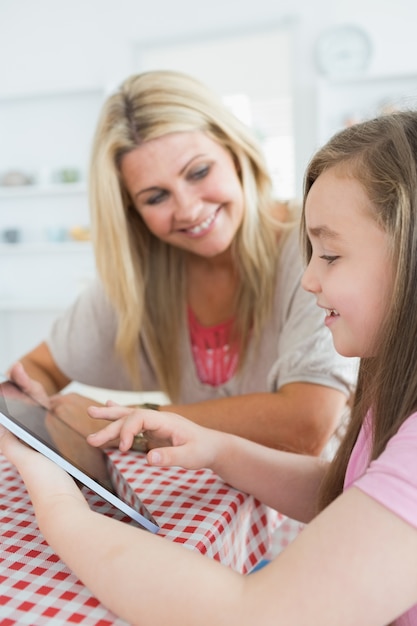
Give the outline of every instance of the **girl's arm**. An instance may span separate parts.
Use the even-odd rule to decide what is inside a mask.
[[[412,527],[355,488],[348,491],[317,517],[275,561],[255,574],[245,577],[196,552],[192,552],[175,543],[94,512],[89,509],[72,479],[58,466],[20,443],[11,434],[2,432],[0,449],[18,468],[26,484],[33,502],[41,530],[50,545],[100,601],[131,624],[185,626],[253,626],[256,622],[264,626],[314,624],[325,626],[384,626],[417,602],[417,559],[417,531]]]
[[[134,435],[144,431],[154,447],[163,444],[149,451],[147,457],[149,464],[160,466],[181,466],[189,469],[210,468],[232,486],[253,495],[262,502],[286,515],[304,522],[310,521],[314,515],[317,492],[328,464],[317,458],[274,450],[239,437],[199,426],[188,420],[172,413],[124,407],[110,403],[105,407],[89,407],[89,414],[95,418],[114,420],[104,429],[87,438],[89,443],[95,446],[102,446],[119,438],[121,451],[131,448]]]

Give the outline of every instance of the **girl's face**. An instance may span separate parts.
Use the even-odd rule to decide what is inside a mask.
[[[303,287],[317,296],[317,305],[325,310],[325,323],[332,333],[336,351],[345,356],[369,357],[375,355],[375,336],[380,327],[392,293],[392,264],[389,257],[388,235],[378,225],[373,218],[369,199],[360,183],[332,168],[320,174],[309,191],[305,208],[306,230],[312,246],[312,256],[302,280]]]
[[[229,152],[202,132],[183,132],[171,134],[146,142],[123,157],[121,164],[122,179],[137,209],[150,231],[161,240],[195,254],[209,258],[218,255],[229,248],[242,221],[244,208],[243,191],[233,159]]]

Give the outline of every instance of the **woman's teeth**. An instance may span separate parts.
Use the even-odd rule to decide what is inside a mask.
[[[209,227],[213,222],[217,214],[217,212],[215,212],[198,225],[192,228],[186,229],[186,232],[191,233],[189,234],[197,235],[201,233]]]
[[[339,315],[337,311],[334,309],[326,309],[326,312],[327,316],[337,316]]]

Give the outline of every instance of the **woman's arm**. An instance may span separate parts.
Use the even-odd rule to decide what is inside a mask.
[[[22,357],[18,363],[16,363],[9,368],[9,377],[26,391],[29,393],[33,392],[34,385],[40,384],[49,396],[58,392],[71,382],[58,367],[53,358],[47,345],[44,341],[31,351]]]
[[[293,383],[283,386],[279,391],[272,393],[254,393],[187,404],[163,406],[163,410],[178,413],[200,425],[222,431],[232,433],[273,448],[316,455],[320,454],[339,424],[347,403],[346,395],[335,389],[321,385],[305,383]]]
[[[315,455],[319,455],[339,424],[341,415],[346,404],[346,396],[339,391],[319,385],[295,383],[284,387],[276,393],[256,393],[230,397],[189,404],[162,406],[161,410],[182,414],[197,424],[210,428],[235,434],[270,447]],[[57,395],[51,398],[51,408],[65,421],[85,436],[99,428],[88,416],[87,409],[91,404],[100,404],[77,394]]]
[[[21,473],[33,502],[41,530],[50,545],[101,602],[130,623],[153,626],[159,624],[205,626],[253,626],[256,622],[266,626],[312,624],[323,626],[384,626],[417,602],[417,559],[417,531],[412,527],[355,488],[348,491],[317,517],[275,561],[255,574],[244,577],[210,559],[150,533],[91,511],[71,478],[52,462],[18,442],[13,436],[3,431],[0,440],[0,448]]]
[[[210,428],[235,434],[270,447],[315,455],[319,454],[339,424],[341,414],[346,404],[346,396],[339,391],[320,385],[302,383],[295,383],[284,386],[276,393],[257,393],[218,399],[185,405],[172,405],[162,408],[170,412],[178,412],[198,424]],[[74,393],[61,395],[56,393],[71,382],[58,368],[46,344],[44,342],[10,368],[9,377],[27,392],[50,406],[59,417],[85,436],[95,431],[101,425],[94,422],[87,413],[88,406],[99,403]],[[50,394],[58,394],[49,397],[45,390]],[[103,420],[101,427],[106,426]]]
[[[190,404],[163,406],[164,410],[180,414],[200,425],[238,435],[271,447],[314,455],[319,455],[341,421],[340,417],[346,406],[346,397],[342,392],[322,385],[303,383],[293,383],[284,386],[275,393],[255,393],[211,400]],[[39,382],[46,393],[41,394],[44,403],[49,396],[56,394],[71,382],[58,367],[45,341],[22,358],[19,363],[12,366],[9,372],[11,378],[31,395],[39,395]],[[58,415],[85,436],[92,432],[95,427],[85,410],[93,402],[76,394],[57,395],[50,399],[51,406]]]
[[[60,418],[81,434],[85,436],[95,431],[100,424],[95,423],[88,415],[87,408],[93,404],[100,405],[91,399],[75,393],[67,394],[58,393],[72,381],[58,368],[46,343],[42,343],[23,357],[9,368],[8,375],[21,389],[40,402],[54,411]],[[105,427],[107,422],[102,422],[101,427]],[[117,441],[111,445],[117,445]]]

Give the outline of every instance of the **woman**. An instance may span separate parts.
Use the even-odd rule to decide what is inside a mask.
[[[180,73],[159,71],[129,77],[104,105],[95,136],[91,160],[90,187],[93,237],[99,278],[54,326],[48,339],[20,360],[29,377],[40,382],[48,394],[56,394],[72,380],[111,389],[164,391],[173,403],[163,408],[180,413],[202,425],[238,434],[270,446],[319,454],[337,426],[356,376],[352,363],[336,354],[312,297],[300,288],[302,265],[298,248],[298,233],[287,207],[273,201],[270,181],[260,149],[250,133],[209,90],[193,79]],[[90,401],[75,395],[54,396],[50,401],[57,412],[86,434],[96,427],[85,412]],[[33,383],[19,367],[13,367],[10,375],[29,392]]]

